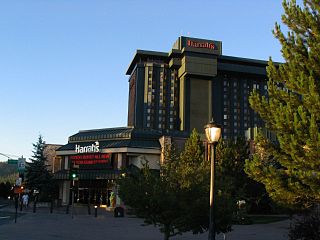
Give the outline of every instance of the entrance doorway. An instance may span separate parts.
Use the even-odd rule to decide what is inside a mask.
[[[80,180],[76,182],[75,183],[75,200],[74,198],[75,203],[84,204],[88,204],[88,203],[96,205],[103,205],[110,206],[110,200],[109,200],[114,184],[112,180],[112,182],[107,180],[96,180],[88,181],[84,180]]]

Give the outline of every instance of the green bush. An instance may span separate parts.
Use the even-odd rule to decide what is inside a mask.
[[[303,217],[299,217],[295,220],[294,221],[289,231],[289,239],[292,240],[320,240],[320,213],[319,211],[315,211],[310,214],[304,215]]]

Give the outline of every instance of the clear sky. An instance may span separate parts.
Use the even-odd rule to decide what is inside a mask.
[[[134,0],[3,0],[0,5],[0,153],[31,157],[32,145],[41,133],[47,143],[66,144],[69,136],[81,130],[125,126],[127,122],[128,78],[125,73],[137,49],[160,51],[169,51],[177,38],[181,35],[222,41],[224,55],[266,60],[271,56],[275,61],[282,61],[279,44],[272,34],[275,22],[280,22],[282,11],[281,0],[198,0],[164,0],[158,1]],[[1,161],[8,159],[0,156]]]

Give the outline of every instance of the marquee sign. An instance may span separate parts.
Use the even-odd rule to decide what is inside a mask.
[[[111,166],[111,154],[109,153],[98,153],[94,154],[88,154],[74,155],[70,156],[70,160],[76,165],[107,165]]]

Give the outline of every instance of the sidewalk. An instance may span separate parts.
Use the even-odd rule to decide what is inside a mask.
[[[24,215],[18,218],[17,223],[12,222],[7,224],[0,225],[0,240],[24,240],[27,238],[34,240],[56,240],[60,239],[77,240],[88,240],[86,239],[98,240],[162,240],[163,236],[158,229],[151,225],[146,226],[142,226],[143,222],[141,219],[126,216],[122,218],[117,218],[113,217],[113,213],[108,212],[104,209],[98,209],[98,217],[94,218],[94,208],[91,212],[91,216],[87,214],[87,208],[82,206],[76,206],[74,210],[74,218],[72,219],[70,213],[66,214],[64,208],[54,209],[52,215],[49,208],[37,208],[37,212],[33,213],[31,208],[22,211]],[[287,239],[286,235],[288,230],[289,220],[268,224],[234,226],[234,231],[227,235],[227,240],[283,240]],[[194,235],[190,233],[186,233],[181,236],[174,236],[171,240],[206,240],[208,236],[207,232],[200,235]],[[0,211],[14,211],[13,206],[2,208]],[[220,235],[215,240],[222,240],[224,236]]]

